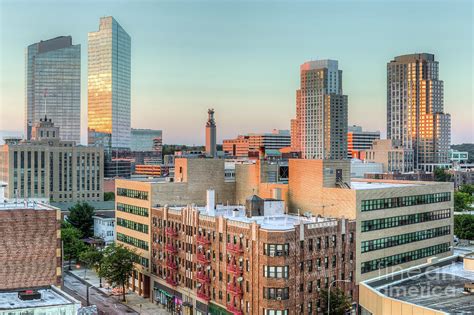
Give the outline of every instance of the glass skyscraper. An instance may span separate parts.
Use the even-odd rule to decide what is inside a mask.
[[[80,71],[81,63],[80,56],[81,52],[80,45],[72,45],[72,36],[62,36],[33,44],[26,48],[26,82],[25,115],[25,134],[27,139],[31,139],[32,126],[47,115],[59,129],[61,140],[72,140],[80,143]]]
[[[445,167],[449,162],[449,155],[451,135],[451,120],[449,114],[444,113],[443,81],[439,80],[439,65],[433,54],[422,53],[398,56],[387,64],[387,137],[400,144],[405,148],[414,150],[414,168],[431,172],[435,167]]]
[[[89,144],[95,144],[104,138],[96,139],[93,135],[110,135],[110,144],[112,148],[130,148],[131,116],[131,100],[130,93],[131,71],[131,38],[113,17],[102,17],[100,21],[99,31],[88,33],[88,114]]]

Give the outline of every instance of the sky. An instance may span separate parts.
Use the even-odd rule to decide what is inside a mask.
[[[132,38],[132,81],[131,92],[132,128],[163,129],[163,143],[203,144],[208,107],[216,110],[218,141],[245,133],[290,128],[290,119],[295,116],[295,100],[299,82],[299,66],[306,61],[320,59],[337,59],[343,72],[343,89],[349,100],[349,124],[362,125],[364,129],[386,132],[386,63],[398,55],[421,52],[433,53],[440,64],[440,79],[444,81],[444,108],[452,117],[452,144],[474,142],[473,61],[474,50],[473,21],[474,2],[469,0],[421,1],[377,1],[373,0],[351,1],[146,1],[40,1],[0,0],[0,131],[22,131],[24,118],[25,48],[32,43],[63,35],[71,35],[75,44],[81,44],[81,111],[82,139],[85,144],[87,125],[87,33],[98,30],[100,17],[112,15]]]

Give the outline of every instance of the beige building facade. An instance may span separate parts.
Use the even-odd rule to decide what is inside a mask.
[[[371,162],[383,163],[383,172],[396,172],[405,173],[414,171],[414,153],[413,149],[408,149],[398,145],[393,140],[387,139],[379,139],[374,141],[371,149],[361,152],[361,159]]]

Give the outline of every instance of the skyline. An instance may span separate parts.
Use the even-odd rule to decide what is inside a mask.
[[[163,2],[155,3],[144,1],[132,4],[120,3],[109,7],[110,1],[98,3],[96,12],[114,16],[132,37],[132,128],[162,129],[165,143],[203,144],[207,108],[215,107],[218,144],[225,138],[232,138],[242,133],[270,131],[274,129],[290,129],[290,120],[295,114],[296,92],[299,85],[299,66],[310,59],[336,59],[344,73],[344,94],[348,95],[349,125],[362,125],[365,130],[379,130],[386,136],[386,64],[398,55],[420,52],[434,53],[440,64],[440,77],[445,83],[444,110],[452,115],[452,143],[473,142],[472,47],[472,2],[461,1],[445,3],[435,2],[426,7],[426,1],[377,3],[366,1],[360,4],[346,1],[309,3],[265,2],[252,3],[214,2]],[[87,142],[87,33],[96,30],[100,16],[87,10],[87,5],[55,3],[54,18],[46,18],[54,14],[38,2],[33,3],[4,1],[0,6],[2,19],[0,95],[1,130],[22,130],[24,111],[10,108],[24,108],[24,49],[32,43],[64,35],[72,35],[73,44],[82,44],[81,61],[81,132],[82,144]],[[416,20],[418,8],[422,7],[426,16],[434,17],[427,21]],[[82,17],[72,23],[66,12],[71,11]],[[422,27],[425,33],[407,31]],[[29,23],[21,23],[28,15]],[[263,115],[269,119],[261,121]],[[31,32],[31,25],[37,31]],[[14,28],[16,32],[5,31]]]

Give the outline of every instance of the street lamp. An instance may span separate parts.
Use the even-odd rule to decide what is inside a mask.
[[[330,299],[331,287],[334,283],[339,282],[345,282],[349,283],[352,281],[348,280],[344,280],[340,279],[338,280],[334,280],[331,282],[330,282],[328,290],[328,315],[330,315]]]

